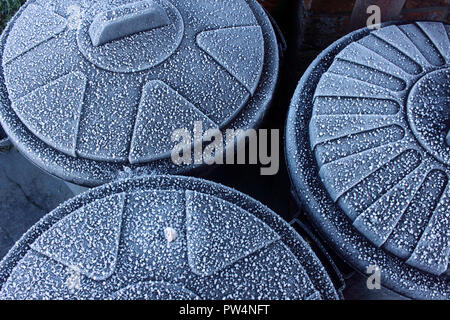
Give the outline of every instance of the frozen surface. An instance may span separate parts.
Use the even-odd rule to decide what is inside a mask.
[[[201,122],[204,130],[215,128],[219,126],[206,116],[202,111],[198,109],[163,82],[154,80],[147,83],[143,89],[143,95],[141,99],[131,142],[129,160],[130,163],[143,163],[150,161],[154,158],[161,158],[167,156],[171,152],[173,145],[171,138],[174,131],[180,128],[184,128],[193,132],[195,121]],[[171,123],[161,127],[161,123],[168,117],[171,117]],[[158,140],[158,145],[153,142]]]
[[[78,72],[73,72],[58,79],[28,94],[13,102],[13,107],[21,120],[28,123],[28,128],[37,136],[55,149],[76,157],[76,144],[78,127],[82,109],[83,98],[86,87],[86,79],[84,75]]]
[[[4,299],[96,299],[119,298],[184,299],[188,298],[211,299],[336,299],[337,295],[322,265],[310,248],[291,228],[270,210],[248,197],[228,188],[198,179],[164,176],[119,181],[90,191],[71,200],[48,215],[28,233],[0,265],[0,297]]]
[[[316,151],[316,158],[320,165],[319,175],[333,200],[337,202],[352,221],[356,228],[378,247],[382,247],[402,258],[409,264],[425,271],[438,275],[445,273],[448,267],[450,250],[450,191],[448,181],[450,173],[450,148],[445,141],[450,105],[450,73],[448,55],[450,44],[444,25],[437,23],[418,23],[409,25],[385,27],[348,46],[338,54],[326,73],[322,77],[315,92],[315,105],[310,125],[311,135],[311,148]],[[383,46],[376,48],[370,46],[368,38],[384,39]],[[415,49],[403,50],[396,45],[397,38],[400,43],[407,43]],[[391,51],[396,50],[397,56],[393,57]]]
[[[296,193],[310,212],[312,217],[332,246],[363,273],[368,265],[377,265],[382,269],[383,279],[387,286],[410,297],[431,298],[449,298],[448,273],[450,246],[449,186],[450,164],[448,156],[450,149],[445,140],[448,131],[449,111],[449,44],[448,26],[440,23],[419,22],[414,24],[391,24],[372,32],[365,30],[354,33],[334,44],[316,60],[301,80],[292,104],[287,125],[287,154],[289,167]]]
[[[134,35],[134,34],[166,26],[171,23],[163,7],[152,1],[139,1],[124,5],[109,11],[99,13],[94,19],[89,28],[89,35],[94,46],[99,46],[112,41],[121,39],[125,37]]]
[[[99,15],[113,16],[128,12],[137,5],[130,0],[104,0],[93,3],[81,0],[70,1],[54,0],[48,1],[34,0],[24,6],[3,34],[1,51],[2,69],[2,99],[5,105],[0,113],[1,122],[12,139],[31,160],[48,171],[69,181],[90,186],[113,180],[124,166],[141,167],[150,172],[174,173],[191,168],[174,166],[167,151],[175,146],[170,140],[172,128],[191,128],[197,117],[192,117],[193,112],[199,114],[207,127],[211,123],[224,129],[256,127],[270,103],[275,87],[278,70],[278,55],[276,39],[268,18],[255,0],[206,1],[194,2],[178,0],[148,0],[148,6],[161,8],[167,16],[169,23],[137,33],[130,33],[101,45],[93,45],[89,31],[93,21]],[[181,109],[171,108],[163,111],[146,103],[149,97],[149,83],[163,82],[170,94],[151,97],[161,105],[178,106],[181,99],[185,102]],[[70,14],[76,6],[81,20],[78,27]],[[162,130],[156,135],[154,127]]]

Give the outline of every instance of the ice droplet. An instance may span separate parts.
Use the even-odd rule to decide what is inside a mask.
[[[167,241],[170,243],[174,241],[178,238],[178,234],[176,230],[170,227],[166,227],[164,230],[164,234]]]

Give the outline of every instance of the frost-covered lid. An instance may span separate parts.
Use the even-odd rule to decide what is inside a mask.
[[[69,201],[48,215],[29,231],[0,264],[0,299],[251,299],[334,299],[338,297],[327,273],[307,243],[290,227],[269,209],[248,197],[231,189],[198,179],[169,176],[153,176],[119,181],[90,191]]]
[[[269,105],[275,86],[278,69],[278,56],[276,38],[267,16],[255,0],[204,1],[200,3],[181,0],[110,0],[96,1],[30,0],[14,18],[3,34],[0,50],[2,65],[2,107],[0,111],[0,120],[16,145],[41,167],[67,180],[88,185],[96,185],[114,178],[123,167],[144,167],[153,172],[174,173],[188,169],[172,164],[169,153],[176,143],[171,140],[173,130],[181,128],[192,130],[195,121],[202,121],[204,130],[211,128],[244,128],[256,126]]]
[[[316,89],[313,113],[310,124],[310,139],[322,180],[332,199],[338,203],[357,229],[376,245],[384,248],[413,266],[437,275],[444,273],[448,267],[450,248],[450,184],[450,146],[446,141],[450,116],[450,41],[444,25],[440,23],[420,22],[416,24],[386,27],[350,44],[336,56],[328,71],[323,75]]]
[[[340,208],[338,221],[342,225],[352,225],[349,230],[341,229],[339,242],[340,248],[356,240],[348,237],[348,232],[356,232],[384,255],[367,258],[368,244],[358,245],[365,253],[353,258],[360,267],[370,261],[390,256],[385,260],[399,259],[389,263],[394,289],[402,291],[409,280],[423,286],[420,290],[411,285],[404,293],[413,296],[425,295],[421,290],[437,295],[444,292],[448,299],[448,274],[450,247],[450,144],[447,137],[450,129],[450,56],[449,25],[435,22],[418,22],[409,24],[391,24],[371,33],[365,30],[350,35],[328,49],[320,56],[300,83],[288,122],[288,154],[293,182],[300,194],[300,179],[304,181],[311,173],[305,158],[299,161],[299,149],[309,153],[320,182],[306,181],[310,189],[320,187],[327,195],[318,207],[310,206],[312,214],[319,217],[332,208],[330,202]],[[310,108],[304,111],[308,116],[305,128],[300,115],[295,113],[299,105],[306,105]],[[431,285],[420,283],[427,277],[441,277]],[[406,269],[405,274],[395,275],[393,270],[398,267]],[[300,138],[302,128],[308,129],[308,136]],[[439,280],[446,284],[433,293]],[[299,197],[309,202],[309,191]],[[310,191],[319,198],[319,191]],[[330,223],[334,218],[330,217],[325,218]],[[325,233],[330,234],[329,225]],[[412,278],[413,270],[417,270]]]

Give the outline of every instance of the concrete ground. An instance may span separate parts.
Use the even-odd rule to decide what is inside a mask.
[[[44,215],[55,208],[61,203],[74,196],[67,186],[61,181],[43,172],[32,164],[19,154],[17,150],[13,149],[3,149],[0,153],[0,258],[4,256],[15,242],[33,225]]]

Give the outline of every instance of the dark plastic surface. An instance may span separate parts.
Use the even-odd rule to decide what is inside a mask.
[[[5,145],[8,141],[8,138],[5,132],[1,126],[0,127],[0,147]]]

